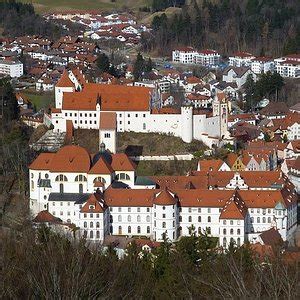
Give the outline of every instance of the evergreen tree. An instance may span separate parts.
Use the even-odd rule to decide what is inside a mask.
[[[110,67],[110,63],[109,59],[107,55],[103,53],[102,53],[98,55],[97,62],[96,60],[97,66],[98,68],[101,73],[108,72],[108,71]]]
[[[145,66],[145,72],[151,72],[153,68],[153,63],[150,57],[149,57],[147,62]]]
[[[135,80],[139,80],[141,78],[142,74],[144,71],[145,66],[145,62],[143,56],[139,53],[138,52],[137,57],[134,63],[133,70],[133,75]]]

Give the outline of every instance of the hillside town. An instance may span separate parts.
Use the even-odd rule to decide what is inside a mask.
[[[228,54],[219,50],[180,43],[170,51],[168,56],[145,50],[145,37],[155,36],[155,27],[138,17],[149,9],[143,6],[138,13],[130,10],[76,10],[52,11],[41,14],[41,20],[62,30],[59,34],[0,35],[0,99],[1,145],[0,202],[1,224],[9,235],[23,227],[34,232],[34,243],[42,249],[56,239],[61,241],[62,247],[85,247],[82,256],[89,259],[99,252],[102,258],[125,262],[127,258],[145,261],[148,268],[157,268],[158,261],[178,254],[171,264],[175,267],[175,262],[187,270],[193,265],[195,273],[229,255],[239,255],[251,263],[247,253],[258,263],[257,274],[271,265],[277,259],[286,266],[300,263],[300,232],[298,224],[300,220],[300,100],[299,96],[300,52],[272,56],[253,54],[246,49]],[[165,298],[186,298],[186,294],[169,295]],[[163,18],[157,10],[152,21]],[[164,270],[156,271],[155,276],[166,276]],[[93,299],[101,296],[97,292],[88,296]],[[174,8],[183,6],[175,1]],[[14,236],[26,236],[25,231]],[[248,298],[246,292],[238,298]],[[223,297],[235,298],[234,293]],[[188,258],[188,264],[179,260]],[[47,295],[55,298],[58,294]]]

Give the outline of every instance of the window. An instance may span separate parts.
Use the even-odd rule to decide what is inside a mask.
[[[251,223],[255,222],[254,221],[254,217],[251,217],[250,220]]]
[[[90,228],[93,228],[93,222],[90,222]]]
[[[207,211],[209,213],[211,213],[211,208],[208,208]]]
[[[84,228],[88,227],[87,226],[87,222],[85,220],[84,224]]]
[[[201,208],[198,208],[198,213],[201,213]]]
[[[82,194],[83,192],[83,186],[80,182],[79,187],[79,194]]]
[[[166,228],[166,222],[163,222],[162,224],[162,228]]]
[[[266,223],[266,218],[264,216],[262,219],[262,223]]]
[[[223,235],[226,235],[226,229],[223,229]]]
[[[233,235],[234,234],[234,230],[232,229],[230,229],[230,235]]]
[[[32,179],[31,184],[31,189],[34,190],[34,181]]]
[[[84,212],[84,218],[88,217],[87,216],[86,212],[85,214]]]
[[[90,213],[90,218],[93,218],[93,213]]]
[[[86,182],[87,180],[86,176],[82,175],[77,175],[75,178],[75,182]]]
[[[241,233],[240,229],[237,229],[237,235],[240,235]]]
[[[116,177],[117,180],[130,180],[130,179],[129,175],[124,173],[119,173],[121,174],[117,174]]]
[[[201,222],[201,216],[198,216],[198,222]]]
[[[141,216],[139,214],[137,217],[137,222],[141,222]]]
[[[260,213],[260,209],[257,209],[257,213]]]
[[[93,181],[93,183],[97,182],[101,182],[105,184],[106,182],[106,180],[102,177],[96,177]]]
[[[226,225],[226,220],[223,220],[223,224]]]
[[[182,216],[179,216],[179,222],[182,222]]]
[[[113,234],[113,226],[110,226],[110,233]]]
[[[128,212],[131,212],[131,208],[129,206],[128,208]]]
[[[96,238],[99,239],[100,239],[100,231],[97,230],[96,233]]]
[[[198,227],[198,235],[202,234],[201,233],[201,227]]]
[[[146,221],[149,222],[150,222],[150,216],[148,214],[146,217]]]
[[[131,233],[131,226],[128,226],[128,233]]]
[[[118,222],[122,222],[122,216],[120,215],[118,215]]]
[[[118,234],[121,235],[122,233],[122,226],[119,226],[118,229]]]
[[[143,130],[146,130],[146,123],[143,123]]]
[[[114,216],[110,215],[110,223],[113,223],[113,217]]]
[[[162,218],[166,218],[166,214],[162,214]]]
[[[207,230],[207,234],[211,234],[211,228],[209,227],[208,226],[206,232]]]
[[[98,222],[96,222],[96,228],[99,228],[100,227],[100,223]]]
[[[122,210],[122,208],[120,207],[118,207],[118,212],[121,212]]]
[[[128,222],[131,222],[131,216],[129,214],[127,218]]]
[[[147,232],[149,235],[150,231],[150,226],[147,226]]]
[[[226,238],[223,238],[223,247],[225,248],[227,244],[227,242]]]
[[[208,216],[208,222],[211,222],[211,218],[212,217]]]
[[[62,174],[58,175],[57,174],[55,181],[62,182],[67,182],[68,181],[66,176]]]
[[[110,138],[110,133],[105,133],[104,136],[106,138]]]
[[[241,242],[240,238],[237,238],[237,246],[240,247],[241,243]]]
[[[233,220],[230,220],[230,225],[233,225]]]
[[[137,209],[137,212],[140,212],[141,210],[139,206]]]
[[[191,207],[190,209],[189,207],[188,212],[191,213],[192,211]]]
[[[140,234],[141,232],[141,227],[139,225],[137,228],[137,233]]]
[[[271,223],[271,217],[268,217],[268,223]]]
[[[190,215],[188,218],[189,223],[190,222],[192,222],[192,217]]]
[[[64,187],[63,183],[60,183],[59,188],[61,194],[64,193]]]
[[[148,206],[147,211],[148,212],[150,212],[150,208]]]
[[[260,223],[260,217],[257,217],[257,223]]]

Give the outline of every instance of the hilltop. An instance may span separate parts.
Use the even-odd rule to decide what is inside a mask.
[[[109,10],[130,9],[135,10],[141,7],[147,6],[152,1],[148,0],[86,0],[82,1],[78,0],[33,0],[32,2],[37,12],[43,13],[44,12],[66,11],[73,10],[95,10],[93,9]],[[28,3],[32,1],[26,0],[19,0],[22,2]]]

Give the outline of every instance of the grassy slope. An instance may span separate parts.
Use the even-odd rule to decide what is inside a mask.
[[[28,91],[22,91],[23,94],[27,96],[34,106],[35,104],[38,111],[40,108],[44,108],[46,109],[51,105],[54,103],[54,94],[52,93],[46,92],[48,93],[39,93]]]
[[[33,0],[32,2],[38,12],[42,13],[52,11],[65,11],[74,9],[83,10],[96,9],[107,10],[127,8],[132,9],[137,9],[144,6],[148,4],[150,0],[116,0],[113,2],[110,0]],[[32,1],[26,0],[19,0],[25,2],[30,2]]]

